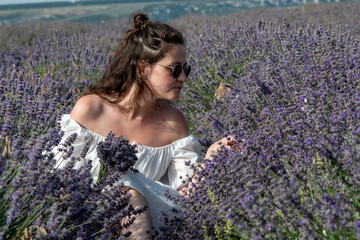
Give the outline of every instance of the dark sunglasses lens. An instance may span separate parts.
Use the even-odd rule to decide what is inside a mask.
[[[172,74],[174,78],[177,78],[180,74],[182,70],[182,68],[180,64],[179,64],[175,66],[174,67],[172,71]]]
[[[189,65],[185,65],[184,68],[185,76],[188,77],[190,73],[191,69],[191,66]]]

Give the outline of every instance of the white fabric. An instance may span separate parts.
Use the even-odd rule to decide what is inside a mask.
[[[181,185],[182,181],[193,175],[193,171],[190,167],[185,165],[185,161],[191,164],[199,164],[202,159],[200,154],[201,150],[201,145],[193,135],[189,135],[163,147],[149,147],[132,142],[137,145],[137,154],[138,159],[134,167],[139,170],[139,173],[128,172],[124,173],[122,178],[118,182],[133,188],[144,196],[149,205],[153,225],[156,230],[160,224],[158,218],[162,211],[170,215],[172,207],[178,207],[164,196],[164,190],[169,189],[171,194],[176,195],[178,194],[175,189]],[[74,148],[72,155],[74,157],[79,157],[85,145],[88,145],[89,149],[85,157],[80,159],[75,165],[76,169],[87,163],[85,159],[92,161],[92,166],[91,173],[96,183],[100,169],[100,160],[97,154],[96,148],[98,143],[105,140],[105,137],[85,128],[81,127],[77,122],[70,118],[70,114],[63,114],[61,121],[61,130],[65,132],[62,138],[62,142],[66,140],[72,134],[77,133],[77,138],[73,144]],[[59,146],[53,149],[57,163],[55,167],[61,168],[65,166],[68,160],[62,158],[63,153],[58,151]]]

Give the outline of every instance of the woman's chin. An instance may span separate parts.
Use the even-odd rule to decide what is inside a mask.
[[[175,101],[179,98],[180,94],[174,94],[166,96],[165,96],[158,98],[160,99],[170,101]]]
[[[178,99],[180,95],[178,94],[174,96],[169,99],[170,101],[174,101],[178,100]]]

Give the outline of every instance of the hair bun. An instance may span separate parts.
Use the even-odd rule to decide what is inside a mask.
[[[134,13],[133,16],[134,28],[137,29],[141,30],[145,28],[146,26],[150,21],[148,15],[149,14],[139,12],[138,13]]]

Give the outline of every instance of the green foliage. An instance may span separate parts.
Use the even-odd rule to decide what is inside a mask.
[[[222,239],[226,240],[237,239],[249,239],[244,236],[237,230],[236,226],[233,225],[228,218],[226,218],[225,214],[219,207],[219,201],[217,201],[215,196],[213,192],[208,188],[208,192],[207,193],[211,201],[214,208],[218,211],[220,218],[222,218],[220,222],[216,223],[212,230],[208,226],[204,225],[202,227],[205,239],[214,239],[209,235],[209,231],[214,232],[215,234],[215,239]]]

